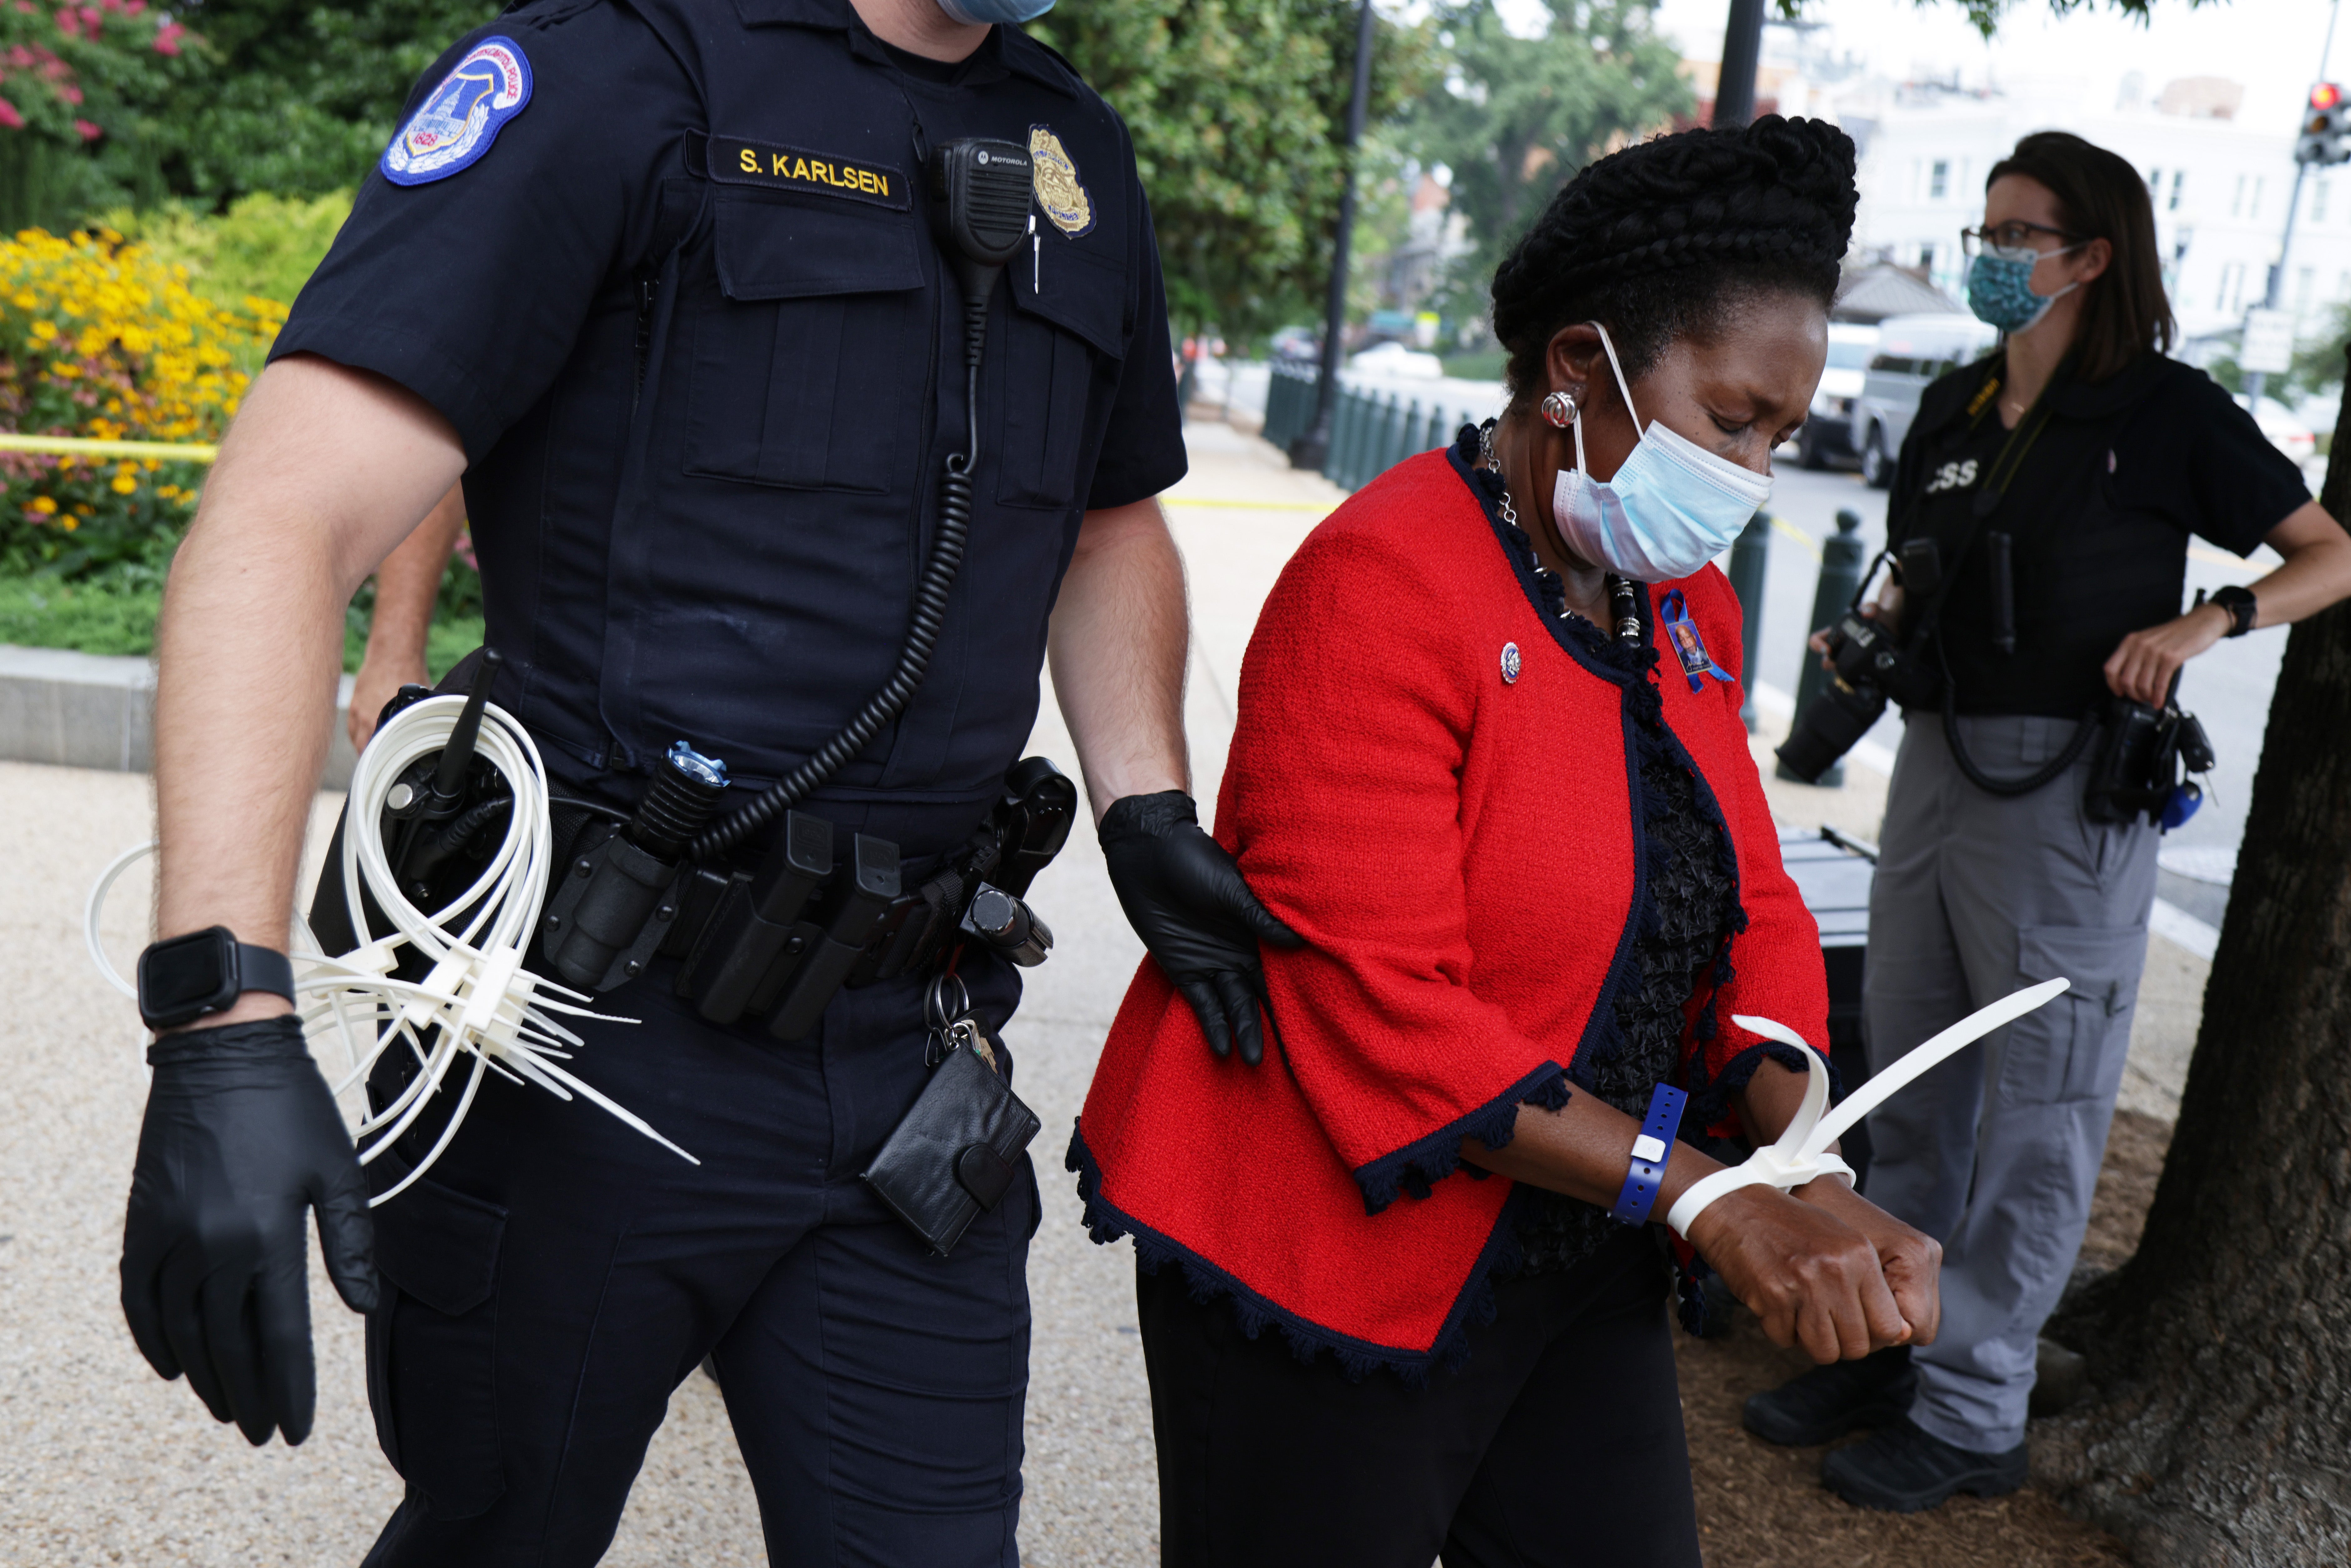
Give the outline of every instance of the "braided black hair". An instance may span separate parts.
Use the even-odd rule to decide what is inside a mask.
[[[1789,292],[1831,303],[1857,205],[1853,143],[1841,130],[1823,121],[1766,115],[1742,130],[1695,130],[1657,137],[1595,161],[1561,189],[1497,270],[1492,287],[1492,329],[1510,354],[1507,375],[1516,395],[1541,389],[1548,343],[1564,327],[1591,319],[1606,324],[1629,381],[1649,369],[1675,336],[1716,329],[1741,299],[1764,292]]]

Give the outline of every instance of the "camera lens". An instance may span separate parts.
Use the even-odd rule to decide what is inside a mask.
[[[1774,753],[1785,767],[1804,782],[1815,782],[1865,735],[1885,710],[1887,699],[1884,690],[1872,683],[1850,684],[1832,682],[1800,716],[1789,737]]]

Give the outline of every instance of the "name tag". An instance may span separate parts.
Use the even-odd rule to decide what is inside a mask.
[[[712,136],[707,144],[707,171],[714,181],[850,199],[902,211],[909,210],[910,203],[906,179],[896,167],[865,163],[803,149],[737,138]]]

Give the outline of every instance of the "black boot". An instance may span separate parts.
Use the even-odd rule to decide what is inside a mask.
[[[1815,1446],[1827,1443],[1855,1429],[1882,1427],[1906,1416],[1915,1393],[1916,1376],[1909,1364],[1910,1351],[1907,1345],[1883,1350],[1858,1360],[1834,1363],[1814,1368],[1775,1389],[1752,1396],[1744,1405],[1743,1422],[1749,1431],[1782,1446]]]
[[[1906,1416],[1882,1428],[1861,1442],[1830,1452],[1823,1461],[1823,1483],[1857,1507],[1907,1513],[1936,1507],[1960,1490],[1989,1499],[2016,1491],[2028,1478],[2027,1445],[2021,1444],[2007,1452],[1989,1453],[1962,1448],[1924,1431]]]

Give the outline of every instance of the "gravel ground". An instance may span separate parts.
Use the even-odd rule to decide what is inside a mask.
[[[16,1021],[0,1037],[0,1563],[355,1563],[398,1498],[399,1483],[377,1451],[364,1398],[360,1327],[312,1267],[320,1385],[318,1429],[303,1448],[253,1449],[213,1423],[186,1389],[158,1381],[132,1348],[115,1300],[120,1213],[145,1085],[136,1014],[92,974],[80,939],[80,904],[96,873],[120,847],[147,836],[152,798],[145,778],[0,763],[0,843],[17,872],[0,891],[0,927]],[[1046,1124],[1035,1149],[1048,1204],[1029,1269],[1036,1312],[1022,1552],[1033,1568],[1130,1567],[1157,1561],[1155,1495],[1146,1387],[1134,1324],[1131,1251],[1090,1245],[1061,1157],[1103,1033],[1141,952],[1113,899],[1091,836],[1081,832],[1036,893],[1061,941],[1009,1032],[1021,1092]],[[1197,642],[1187,709],[1200,798],[1212,801],[1229,729],[1240,652],[1272,576],[1335,493],[1318,478],[1290,473],[1271,449],[1217,426],[1193,427],[1194,473],[1173,496],[1175,526],[1191,567]],[[697,1375],[675,1393],[607,1563],[764,1563],[754,1500],[715,1389]],[[1723,1549],[1768,1517],[1797,1530],[1781,1539],[1807,1559],[1802,1511],[1782,1497],[1762,1512],[1740,1486],[1782,1487],[1820,1498],[1792,1457],[1765,1453],[1714,1416],[1698,1371],[1728,1399],[1728,1377],[1758,1387],[1776,1365],[1748,1345],[1726,1370],[1714,1370],[1712,1344],[1685,1350],[1709,1553],[1718,1563],[1792,1560]],[[2029,1498],[1983,1525],[1905,1527],[1903,1562],[1918,1568],[2004,1555],[2022,1564],[2115,1559]],[[1874,830],[1884,784],[1858,768],[1844,791],[1773,789],[1787,820]],[[2191,1039],[2203,974],[2193,959],[2168,967],[2161,1007],[2141,1007],[2140,1029]],[[148,889],[137,874],[120,886],[105,931],[119,965],[144,940]],[[1049,701],[1034,744],[1074,772],[1074,759]],[[340,802],[322,795],[314,846]]]

